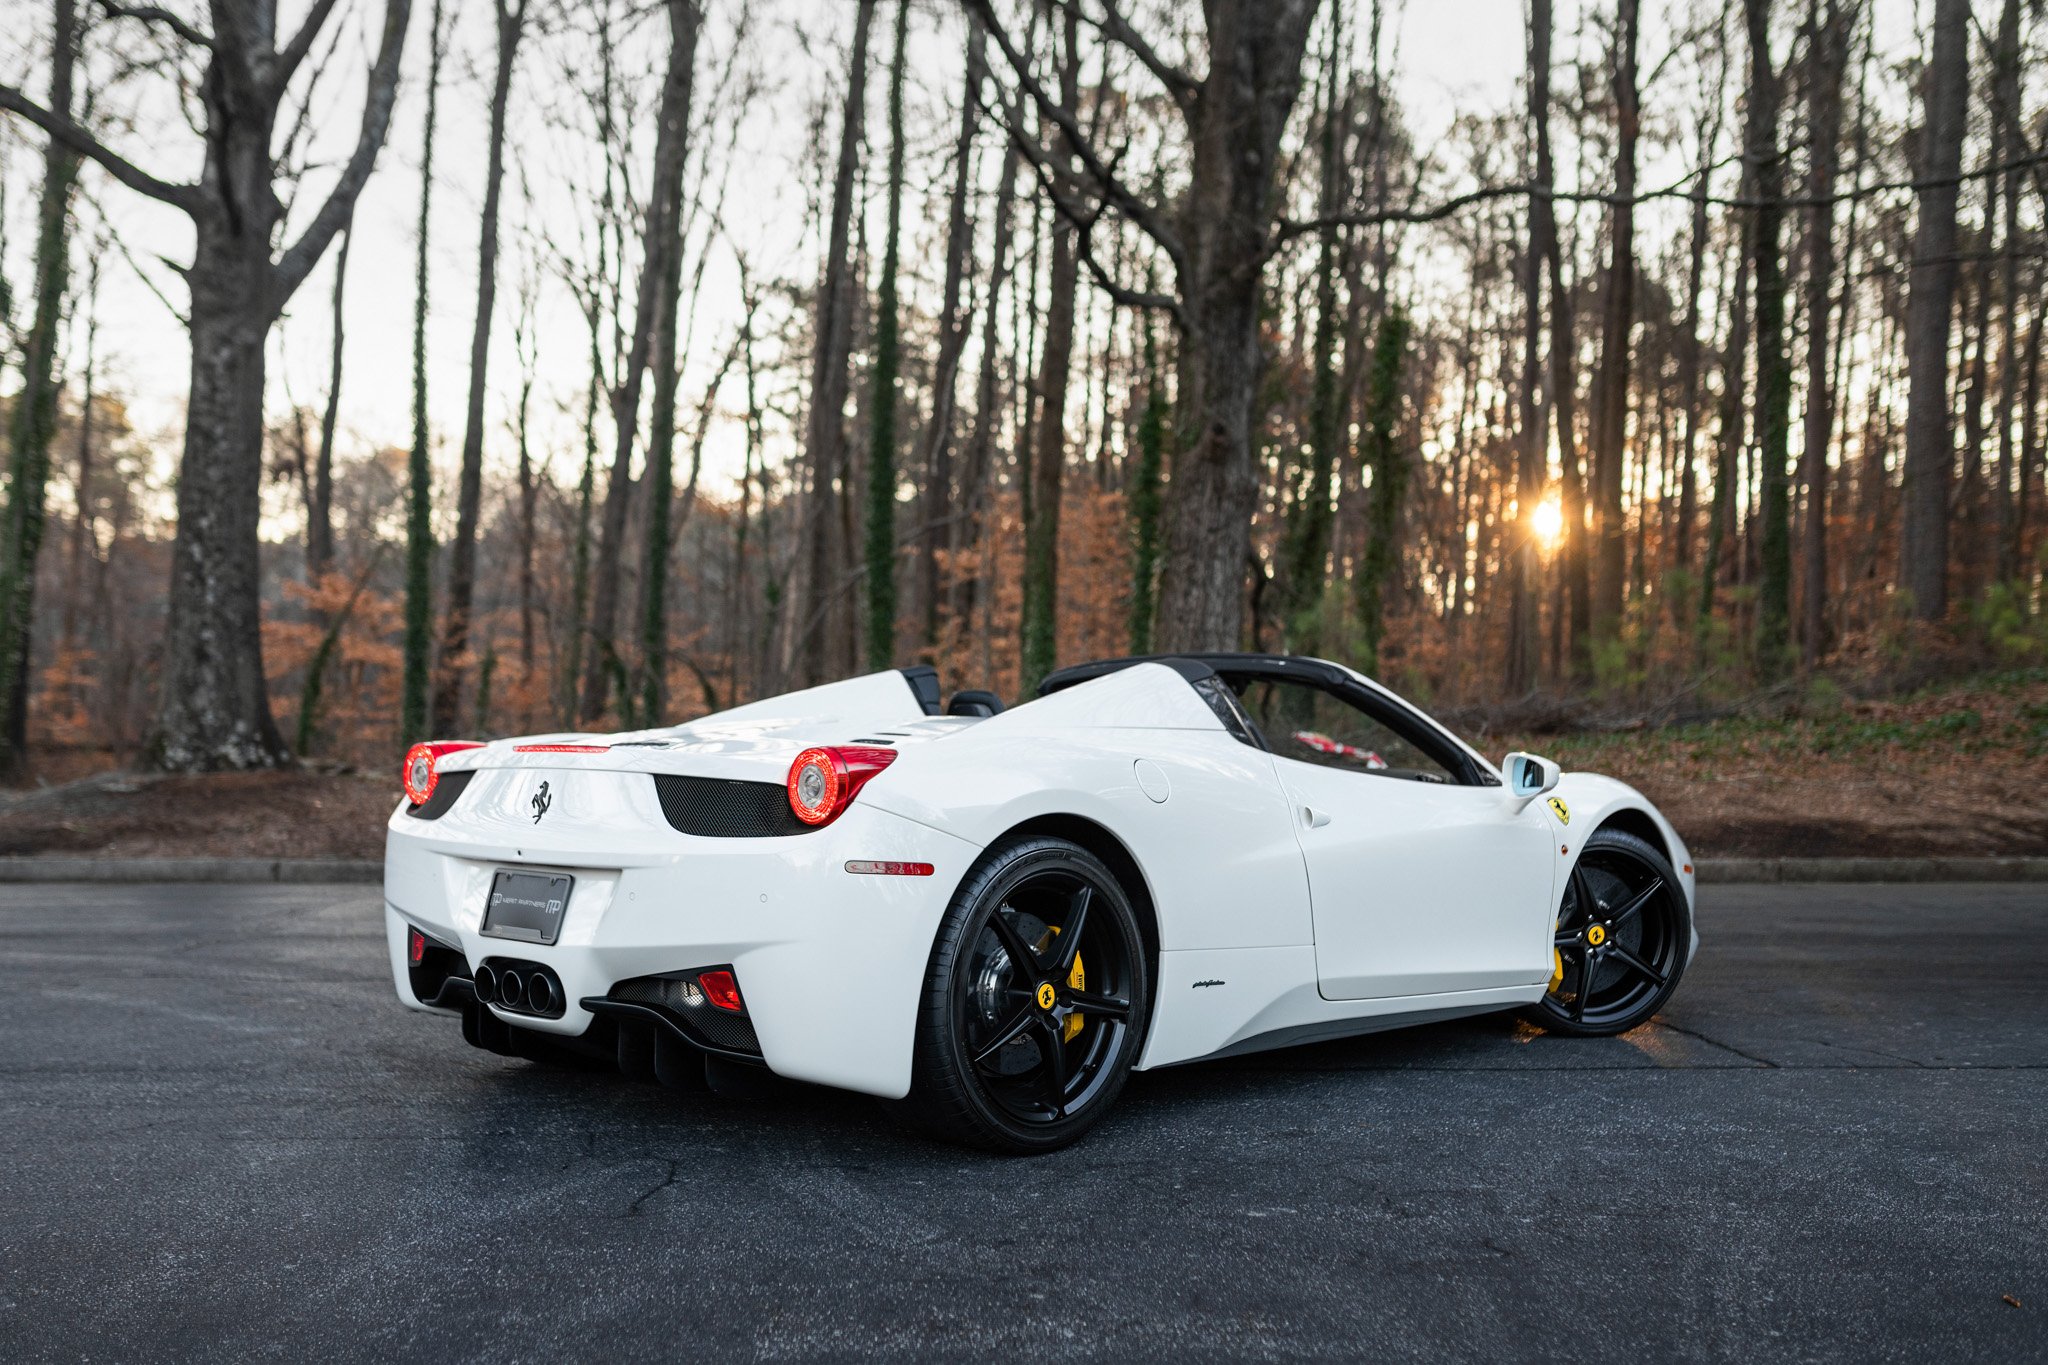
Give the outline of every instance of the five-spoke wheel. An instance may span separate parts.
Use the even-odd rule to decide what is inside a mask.
[[[1592,835],[1574,867],[1562,899],[1554,934],[1554,970],[1546,996],[1528,1011],[1532,1020],[1548,1030],[1569,1034],[1608,1035],[1623,1032],[1648,1020],[1675,989],[1690,951],[1691,921],[1684,893],[1668,860],[1651,844],[1632,834],[1607,828]]]
[[[921,1010],[911,1106],[927,1125],[946,1136],[1007,1152],[1047,1151],[1071,1142],[1093,1124],[1121,1088],[1141,1043],[1150,983],[1145,948],[1129,898],[1111,871],[1089,852],[1064,840],[1034,837],[995,851],[957,893],[935,947],[926,996]]]

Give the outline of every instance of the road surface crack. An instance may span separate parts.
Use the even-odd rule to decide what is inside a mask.
[[[676,1183],[679,1171],[679,1162],[670,1159],[666,1164],[666,1173],[663,1179],[648,1189],[632,1201],[625,1216],[630,1218],[640,1216],[646,1202]]]

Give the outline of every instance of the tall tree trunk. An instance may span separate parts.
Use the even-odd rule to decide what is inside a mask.
[[[34,315],[22,351],[23,382],[10,413],[7,499],[0,523],[0,778],[18,780],[26,772],[28,695],[36,565],[44,533],[50,445],[55,433],[58,397],[57,334],[69,285],[69,212],[80,159],[60,138],[51,137],[46,145],[37,218]],[[69,119],[73,103],[73,79],[80,37],[75,0],[55,0],[49,107]]]
[[[1923,75],[1924,114],[1917,179],[1918,221],[1914,238],[1906,332],[1906,353],[1909,384],[1899,578],[1917,617],[1938,622],[1947,615],[1949,494],[1954,456],[1948,386],[1949,344],[1957,272],[1957,211],[1962,142],[1967,129],[1969,0],[1934,0],[1931,60]]]
[[[1160,647],[1175,650],[1238,648],[1244,632],[1244,587],[1260,481],[1251,442],[1252,411],[1260,366],[1258,330],[1263,258],[1272,221],[1279,141],[1294,108],[1315,0],[1217,0],[1205,6],[1210,71],[1194,104],[1190,176],[1178,223],[1185,263],[1178,286],[1186,323],[1179,347],[1174,466],[1166,497],[1165,555],[1160,578]]]
[[[1056,667],[1060,512],[1067,437],[1065,420],[1070,378],[1078,280],[1078,245],[1075,230],[1063,217],[1056,217],[1052,229],[1045,328],[1037,386],[1039,405],[1034,451],[1027,480],[1030,494],[1025,509],[1022,591],[1020,696],[1035,695],[1038,683]],[[1078,114],[1079,49],[1076,10],[1067,6],[1060,83],[1061,108],[1070,116]],[[1056,136],[1054,156],[1059,164],[1068,164],[1073,148]]]
[[[1698,619],[1703,629],[1712,616],[1724,546],[1739,511],[1737,466],[1746,438],[1748,361],[1751,324],[1750,292],[1755,225],[1753,215],[1742,215],[1730,301],[1730,332],[1723,358],[1721,403],[1718,417],[1716,466],[1701,564]],[[1738,194],[1745,199],[1753,196],[1756,182],[1750,166],[1745,165]]]
[[[682,175],[687,158],[696,41],[702,15],[695,0],[665,0],[670,36],[668,63],[658,110],[653,172],[643,230],[642,262],[636,300],[635,323],[625,363],[610,397],[615,427],[614,455],[604,500],[595,567],[580,717],[586,723],[595,722],[606,710],[612,679],[624,673],[615,637],[631,484],[631,460],[638,427],[642,387],[672,268],[669,249],[678,229],[670,220],[680,213]]]
[[[1746,155],[1755,171],[1759,205],[1755,213],[1754,251],[1760,483],[1760,581],[1756,640],[1758,664],[1766,676],[1774,676],[1787,666],[1790,616],[1789,429],[1792,374],[1786,339],[1786,283],[1781,246],[1785,173],[1779,130],[1781,79],[1772,64],[1769,46],[1771,0],[1745,0],[1751,71]]]
[[[1128,496],[1132,523],[1132,586],[1128,628],[1129,650],[1134,656],[1151,653],[1154,630],[1155,589],[1159,552],[1159,524],[1162,504],[1161,485],[1166,440],[1171,416],[1157,351],[1157,337],[1150,315],[1144,319],[1143,361],[1145,369],[1144,407],[1137,430],[1138,460],[1131,477]]]
[[[1834,408],[1828,368],[1835,252],[1834,196],[1841,130],[1841,97],[1851,15],[1834,0],[1828,0],[1824,13],[1819,0],[1811,0],[1808,23],[1807,115],[1810,171],[1809,196],[1812,201],[1806,284],[1808,331],[1806,359],[1806,396],[1801,478],[1806,490],[1806,519],[1803,549],[1800,646],[1801,663],[1811,670],[1826,651],[1828,503],[1828,446],[1833,436]]]
[[[954,150],[955,174],[947,215],[947,242],[937,356],[933,378],[933,400],[921,466],[926,474],[922,560],[923,643],[928,660],[939,643],[942,597],[940,551],[950,543],[954,509],[952,450],[958,370],[969,333],[969,320],[961,300],[974,234],[974,223],[968,212],[974,147],[986,69],[986,32],[977,15],[970,13],[960,122]]]
[[[854,192],[865,112],[869,33],[877,0],[859,0],[850,54],[824,266],[817,299],[814,348],[805,443],[810,489],[801,530],[800,571],[786,619],[788,672],[797,686],[813,686],[839,670],[843,632],[833,628],[841,611],[837,547],[842,480],[847,476],[845,410],[850,388],[850,359],[854,302],[849,245]]]
[[[1545,267],[1556,250],[1556,225],[1550,190],[1552,172],[1548,136],[1551,0],[1531,0],[1527,39],[1527,110],[1535,184],[1528,205],[1529,232],[1523,259],[1524,318],[1520,396],[1521,440],[1517,443],[1515,539],[1509,566],[1510,613],[1506,681],[1508,692],[1518,696],[1533,687],[1539,662],[1537,583],[1540,568],[1539,545],[1532,523],[1548,473],[1548,434],[1541,368],[1542,292]]]
[[[1392,306],[1382,320],[1375,339],[1370,384],[1364,412],[1364,456],[1373,475],[1368,513],[1368,538],[1355,587],[1354,607],[1361,631],[1361,668],[1368,673],[1376,671],[1384,632],[1384,593],[1398,570],[1401,509],[1408,478],[1407,462],[1396,432],[1399,414],[1401,372],[1410,331],[1409,319],[1399,305]]]
[[[664,714],[668,655],[666,594],[672,539],[670,524],[677,395],[680,381],[681,285],[683,241],[681,166],[686,154],[690,105],[686,90],[674,135],[680,147],[675,175],[664,182],[667,200],[650,219],[650,231],[658,220],[661,239],[647,242],[648,259],[661,262],[651,360],[654,377],[647,460],[647,528],[641,568],[641,707],[644,723],[659,724]],[[691,73],[702,20],[697,0],[670,0],[671,61]]]
[[[477,298],[470,350],[470,370],[457,505],[457,529],[451,549],[438,687],[433,707],[436,730],[446,737],[458,728],[463,681],[467,668],[476,565],[476,546],[480,516],[484,407],[495,298],[504,147],[510,87],[526,19],[526,0],[494,0],[496,65],[489,109],[485,187],[480,226]]]
[[[890,71],[887,110],[890,144],[887,174],[885,246],[878,295],[869,405],[870,445],[867,479],[868,500],[865,539],[867,665],[876,672],[895,664],[897,594],[895,552],[897,389],[900,367],[898,273],[904,166],[903,89],[907,56],[909,0],[898,0],[894,50]]]
[[[2004,186],[2003,252],[2001,258],[2001,326],[2000,391],[1998,401],[1998,456],[1993,502],[1996,547],[1995,574],[2000,583],[2012,583],[2018,575],[2019,557],[2014,500],[2015,414],[2021,365],[2018,313],[2021,298],[2019,202],[2023,183],[2020,170],[2009,171]],[[2020,0],[2004,0],[1994,61],[1993,165],[2006,160],[2013,145],[2023,139],[2021,69]]]
[[[1319,652],[1318,610],[1324,593],[1333,519],[1333,478],[1340,465],[1345,413],[1344,394],[1340,391],[1336,347],[1342,326],[1337,296],[1340,244],[1338,227],[1331,221],[1321,229],[1315,276],[1316,319],[1312,347],[1308,432],[1309,462],[1285,535],[1281,570],[1283,639],[1289,651],[1311,654]],[[1346,184],[1340,98],[1342,62],[1342,6],[1334,8],[1321,119],[1319,213],[1333,220],[1342,207]]]
[[[178,529],[172,560],[159,706],[148,750],[157,766],[183,771],[287,765],[291,760],[271,715],[262,662],[257,529],[262,476],[264,343],[268,330],[346,222],[381,149],[395,96],[410,0],[387,0],[377,55],[368,70],[357,141],[331,189],[297,237],[271,259],[282,210],[276,187],[282,170],[272,152],[277,112],[295,73],[315,44],[333,6],[315,4],[284,47],[277,48],[274,7],[217,6],[211,35],[196,35],[179,20],[163,22],[172,35],[206,52],[196,100],[204,119],[204,165],[198,183],[168,183],[119,155],[63,111],[37,105],[13,86],[0,85],[0,107],[28,120],[101,165],[124,186],[186,212],[195,225],[193,260],[183,275],[190,294],[191,375],[185,445],[177,483]]]
[[[332,525],[333,457],[338,421],[344,350],[344,292],[352,233],[352,226],[345,226],[339,236],[332,293],[329,381],[322,415],[320,448],[310,484],[306,546],[306,577],[309,584],[315,584],[331,569],[334,551]]]
[[[440,70],[445,51],[444,0],[434,0],[430,19],[429,56],[422,148],[420,201],[416,235],[416,293],[413,323],[412,438],[408,466],[409,481],[401,713],[401,743],[408,745],[428,737],[432,727],[429,692],[431,637],[433,536],[431,518],[432,486],[426,343],[426,330],[429,313],[429,245],[434,148]]]
[[[961,507],[949,543],[957,555],[981,541],[980,520],[985,507],[988,481],[1003,412],[1000,313],[1006,284],[1013,269],[1015,186],[1023,158],[1014,143],[1006,154],[996,194],[989,277],[984,300],[974,425],[967,447],[961,482]],[[972,621],[979,587],[978,575],[962,572],[955,577],[950,614],[965,627]]]
[[[1626,583],[1626,526],[1623,507],[1623,480],[1630,401],[1630,358],[1634,320],[1636,151],[1640,128],[1638,78],[1639,0],[1618,0],[1612,74],[1617,126],[1615,177],[1616,201],[1610,211],[1610,257],[1603,300],[1601,355],[1593,391],[1590,454],[1595,544],[1591,627],[1601,641],[1615,640],[1620,629]]]
[[[1586,496],[1576,421],[1576,367],[1575,308],[1563,276],[1561,243],[1554,231],[1550,237],[1547,267],[1551,294],[1551,334],[1550,353],[1551,403],[1560,457],[1562,528],[1560,547],[1561,603],[1568,617],[1566,653],[1560,661],[1561,670],[1574,678],[1585,678],[1591,670],[1590,626],[1592,613],[1586,525]],[[1548,160],[1548,123],[1547,110],[1538,125],[1539,157]],[[1538,173],[1544,183],[1551,183],[1551,176]]]
[[[1708,237],[1708,206],[1704,192],[1692,204],[1685,311],[1679,337],[1679,385],[1683,419],[1678,481],[1679,487],[1677,514],[1672,534],[1671,563],[1680,570],[1691,570],[1698,497],[1697,450],[1701,411],[1702,344],[1700,339],[1701,305]],[[1702,140],[1697,176],[1703,192],[1708,184],[1719,137],[1722,102],[1717,89],[1713,96],[1714,114]],[[1693,605],[1680,593],[1672,594],[1673,624],[1682,626],[1687,622]]]
[[[98,313],[100,274],[98,261],[88,262],[84,306],[86,314],[83,368],[73,484],[75,508],[68,557],[68,571],[71,590],[65,594],[60,640],[66,652],[76,643],[79,612],[86,604],[87,564],[98,560],[94,482],[95,478],[94,443],[97,405]]]

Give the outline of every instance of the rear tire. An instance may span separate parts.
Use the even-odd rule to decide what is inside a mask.
[[[1093,1127],[1113,1103],[1141,1049],[1149,1016],[1150,964],[1131,900],[1108,868],[1087,850],[1066,840],[1038,836],[998,847],[985,857],[956,894],[936,937],[917,1025],[911,1093],[901,1108],[919,1127],[947,1140],[1008,1154],[1045,1153],[1067,1146]]]

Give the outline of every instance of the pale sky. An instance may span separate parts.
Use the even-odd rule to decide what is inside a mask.
[[[742,243],[757,278],[814,279],[819,244],[807,235],[804,172],[814,100],[834,101],[825,136],[836,137],[836,96],[854,7],[825,0],[753,0],[749,49],[761,91],[745,110],[725,199],[725,239],[710,249],[682,399],[692,408],[737,325],[738,287],[731,242]],[[341,453],[409,442],[414,245],[429,0],[415,0],[400,107],[374,176],[358,203],[348,285]],[[443,72],[433,212],[429,389],[441,463],[451,465],[462,437],[492,41],[489,7],[468,0]],[[182,217],[87,171],[86,233],[102,214],[135,260],[104,251],[100,317],[102,386],[126,393],[139,429],[164,432],[174,453],[189,360],[182,328],[142,277],[182,307],[181,283],[156,257],[185,260],[191,234]],[[538,202],[529,217],[515,172],[508,174],[488,408],[487,479],[505,479],[513,454],[506,428],[519,377],[513,339],[523,235],[532,221],[573,242],[575,211],[568,175],[589,179],[588,145],[550,128],[542,107],[570,105],[570,40],[531,36],[521,55],[512,140]],[[1383,50],[1420,147],[1429,147],[1460,112],[1499,111],[1517,101],[1525,35],[1520,0],[1413,0],[1389,4]],[[541,293],[535,443],[562,483],[574,482],[588,337],[566,290],[550,279]],[[952,4],[927,0],[915,12],[910,106],[916,177],[941,194],[960,80],[962,19]],[[332,250],[298,294],[272,339],[270,409],[322,402],[327,380]],[[355,134],[363,66],[381,4],[350,0],[341,7],[342,55],[320,89],[315,182],[292,216],[302,222]],[[161,77],[108,94],[108,104],[138,113],[142,126],[108,134],[114,146],[157,175],[189,179],[197,170],[197,142],[165,95]],[[8,273],[25,282],[41,138],[10,119],[0,134],[7,193]],[[43,96],[48,78],[22,36],[47,24],[34,0],[0,0],[15,17],[0,40],[0,76]],[[699,56],[699,126],[712,82],[733,48],[732,0],[711,0],[712,26]],[[878,179],[891,11],[881,7],[871,41],[869,134]],[[942,245],[915,204],[908,206],[906,259],[934,295]],[[732,417],[716,422],[707,452],[707,480],[715,488],[738,472],[740,424]],[[1695,100],[1695,74],[1680,61],[1661,78],[1670,88],[1645,102],[1677,108]],[[1663,6],[1645,13],[1645,70],[1671,45]],[[644,24],[632,47],[651,101],[658,27]],[[1569,2],[1558,16],[1558,60],[1568,58],[1579,15]],[[878,193],[869,202],[870,238],[880,243],[882,204]],[[736,373],[722,393],[728,414],[741,404]],[[1677,167],[1646,165],[1646,186]],[[1361,4],[1351,6],[1349,25],[1362,30]],[[636,148],[643,161],[651,149],[651,129]],[[304,6],[286,0],[287,26]]]

